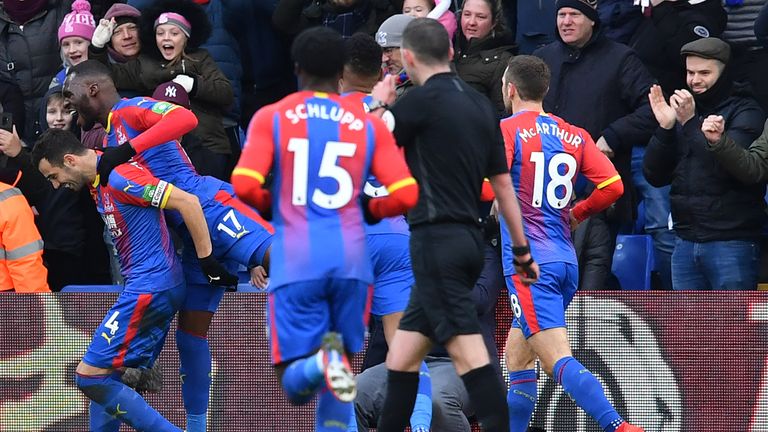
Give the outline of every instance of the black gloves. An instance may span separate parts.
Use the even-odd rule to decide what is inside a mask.
[[[204,258],[198,258],[202,272],[204,273],[207,278],[209,283],[214,286],[223,286],[233,291],[235,291],[239,280],[237,276],[231,274],[211,255]]]
[[[115,167],[129,161],[136,153],[135,149],[131,146],[129,141],[116,147],[105,148],[97,166],[97,172],[100,177],[100,182],[101,186],[106,186],[108,183],[109,176]]]
[[[361,204],[363,211],[364,221],[369,225],[374,225],[380,223],[381,219],[373,215],[370,210],[369,204],[372,198],[364,193],[361,196]]]

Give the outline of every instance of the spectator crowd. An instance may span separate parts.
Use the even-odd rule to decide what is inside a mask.
[[[659,289],[754,289],[767,278],[759,273],[765,226],[766,143],[762,134],[768,106],[768,87],[761,74],[768,69],[768,11],[765,0],[565,0],[538,2],[519,0],[280,0],[276,2],[236,0],[130,0],[126,3],[107,0],[3,0],[0,11],[0,182],[18,189],[33,210],[35,226],[42,240],[42,255],[49,289],[56,291],[67,285],[119,283],[119,264],[87,191],[52,188],[30,163],[29,152],[39,134],[51,127],[71,130],[90,148],[101,148],[106,132],[101,124],[85,124],[61,94],[69,68],[91,58],[107,64],[122,97],[146,96],[186,106],[198,117],[199,125],[181,141],[198,173],[228,180],[243,147],[244,132],[254,112],[297,89],[288,48],[296,34],[311,26],[329,26],[347,39],[360,32],[372,36],[380,47],[381,69],[377,76],[393,75],[399,96],[413,87],[400,55],[401,32],[412,16],[438,19],[453,41],[453,68],[460,78],[489,98],[501,118],[508,116],[502,97],[502,75],[511,56],[530,53],[546,61],[553,75],[543,109],[587,130],[624,179],[625,194],[607,210],[581,224],[573,233],[580,265],[580,289],[621,288],[610,269],[617,235],[641,231],[653,237],[655,264],[653,286]],[[11,230],[0,226],[0,282],[14,264],[6,240]],[[576,197],[586,197],[592,190],[587,181],[576,179]],[[0,214],[13,201],[0,199]],[[17,220],[29,232],[29,218]]]

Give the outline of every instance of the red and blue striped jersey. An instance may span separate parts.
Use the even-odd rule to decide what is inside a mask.
[[[179,261],[176,255],[162,211],[170,196],[173,186],[165,181],[158,180],[136,162],[117,166],[109,176],[109,186],[99,186],[99,178],[92,185],[95,189],[94,197],[99,211],[114,241],[118,254],[126,292],[141,293],[157,292],[172,288],[183,282],[183,275]]]
[[[510,171],[520,204],[526,236],[530,243],[531,252],[537,263],[560,262],[578,264],[571,238],[569,213],[574,196],[573,192],[577,174],[581,174],[601,188],[621,179],[608,157],[601,153],[590,136],[585,130],[569,124],[557,117],[549,114],[530,111],[523,111],[502,120],[501,125]],[[505,275],[514,274],[511,238],[505,224],[502,224],[503,260]]]
[[[274,172],[271,190],[275,234],[271,252],[271,287],[276,288],[294,282],[328,278],[355,279],[370,283],[372,276],[360,199],[364,183],[372,172],[392,192],[400,187],[413,184],[413,180],[395,145],[394,138],[380,119],[367,114],[361,103],[346,100],[338,95],[306,91],[291,94],[277,103],[263,108],[255,115],[249,127],[245,149],[233,176],[248,176],[263,184],[267,173]]]
[[[135,155],[133,160],[148,168],[153,176],[173,184],[186,192],[196,195],[202,202],[212,199],[218,191],[223,182],[212,178],[204,178],[197,174],[189,158],[178,140],[183,135],[179,132],[177,140],[172,140],[149,148]],[[110,113],[106,127],[105,147],[115,147],[135,138],[157,123],[163,116],[180,107],[173,104],[148,98],[137,97],[130,99],[123,99],[115,105]]]

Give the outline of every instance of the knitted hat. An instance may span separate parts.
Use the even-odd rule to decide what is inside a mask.
[[[86,0],[75,0],[71,5],[72,12],[66,15],[58,30],[58,34],[59,44],[65,37],[78,36],[90,41],[94,32],[96,26],[94,18],[90,11],[91,7],[90,3]]]
[[[596,11],[597,0],[557,0],[556,7],[558,11],[562,8],[567,7],[575,9],[579,11],[592,21],[596,23],[599,23],[599,18],[597,10]]]
[[[401,47],[403,33],[407,25],[415,18],[409,15],[397,14],[390,17],[383,22],[376,33],[376,40],[379,45],[384,48],[393,47]]]
[[[171,24],[175,25],[180,28],[183,33],[189,38],[191,34],[191,24],[186,18],[179,14],[174,12],[164,12],[159,15],[154,24],[154,30],[160,25],[167,24]]]
[[[107,11],[104,18],[108,20],[115,18],[116,26],[124,24],[127,22],[132,22],[137,23],[139,18],[141,15],[140,11],[131,5],[120,3],[114,3]]]
[[[163,101],[170,102],[183,107],[188,108],[190,107],[190,102],[189,95],[181,85],[173,81],[169,81],[161,84],[157,87],[152,95],[152,98]]]

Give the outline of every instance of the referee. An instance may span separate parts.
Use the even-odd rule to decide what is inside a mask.
[[[408,219],[411,230],[410,249],[415,282],[408,305],[391,345],[387,359],[388,377],[387,393],[378,426],[378,432],[403,432],[415,402],[419,376],[419,365],[434,342],[445,346],[467,390],[478,419],[486,431],[509,431],[505,389],[490,361],[471,296],[471,291],[483,267],[483,237],[481,232],[479,206],[483,178],[489,178],[503,215],[508,222],[513,241],[518,273],[526,275],[522,280],[531,284],[538,276],[538,269],[529,252],[522,225],[521,216],[506,162],[504,146],[495,110],[488,99],[460,80],[450,67],[453,51],[445,28],[436,20],[421,18],[412,21],[404,30],[401,52],[404,66],[416,87],[401,97],[391,109],[395,119],[394,132],[398,145],[404,147],[407,163],[419,186],[420,198],[416,207],[409,212]],[[380,115],[395,99],[393,81],[389,75],[374,88],[371,110]]]

